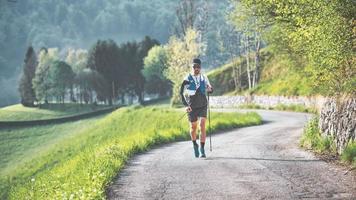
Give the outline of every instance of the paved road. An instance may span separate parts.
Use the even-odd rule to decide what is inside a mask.
[[[298,148],[298,140],[308,116],[306,114],[270,111],[258,111],[265,121],[264,125],[237,129],[212,136],[213,146],[213,151],[208,153],[206,159],[196,159],[193,155],[191,142],[178,142],[160,147],[143,154],[135,156],[108,189],[108,199],[229,199],[351,199],[356,199],[356,178],[349,173],[345,175],[345,171],[337,167],[319,160],[310,153]]]

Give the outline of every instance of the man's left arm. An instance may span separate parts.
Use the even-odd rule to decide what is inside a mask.
[[[207,91],[208,93],[212,93],[213,91],[213,87],[212,87],[208,78],[205,74],[204,77],[206,85]]]

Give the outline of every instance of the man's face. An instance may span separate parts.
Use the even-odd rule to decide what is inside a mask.
[[[194,74],[199,74],[200,73],[201,67],[199,64],[194,64],[193,66]]]

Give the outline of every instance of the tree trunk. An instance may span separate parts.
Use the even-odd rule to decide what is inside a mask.
[[[251,77],[250,61],[249,56],[249,50],[250,52],[249,45],[249,37],[247,36],[245,36],[245,53],[246,65],[248,80],[248,85],[250,90],[252,88]]]
[[[243,90],[242,89],[242,70],[243,64],[241,60],[240,65],[238,69],[239,79],[238,85],[239,83],[239,91]]]
[[[235,67],[235,65],[233,62],[233,68],[232,66],[233,70],[233,74],[234,84],[235,91],[239,90],[238,89],[238,84],[237,75]]]
[[[256,68],[255,73],[256,71],[255,75],[256,74],[255,78],[256,80],[255,85],[257,86],[259,79],[259,68],[260,64],[259,66],[260,62],[259,64],[260,58],[260,44],[261,42],[259,34],[257,32],[256,42],[256,46],[255,61],[255,70]]]

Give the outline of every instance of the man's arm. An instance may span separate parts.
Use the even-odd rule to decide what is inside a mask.
[[[212,93],[213,91],[213,87],[212,87],[208,78],[205,74],[204,77],[204,79],[206,84],[207,90],[208,93]]]
[[[189,106],[189,105],[186,100],[184,94],[184,89],[186,85],[189,85],[189,81],[185,80],[184,80],[182,84],[181,83],[180,92],[181,100],[184,105],[185,106]]]

